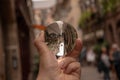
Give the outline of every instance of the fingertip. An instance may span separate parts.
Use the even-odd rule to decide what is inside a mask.
[[[75,40],[79,40],[82,41],[80,40],[82,39],[78,38]]]
[[[82,41],[79,37],[77,40],[76,38],[76,46],[77,44],[82,45]]]
[[[78,62],[74,62],[70,64],[69,65],[65,70],[64,72],[67,74],[70,74],[72,72],[76,72],[78,69],[80,74],[80,63]]]
[[[64,71],[64,73],[69,74],[71,73],[73,69],[72,70],[73,66],[74,65],[69,64],[69,65]]]
[[[77,40],[76,38],[76,43],[75,48],[76,50],[80,50],[82,47],[82,42],[80,38],[78,38]]]
[[[41,31],[39,39],[40,39],[40,41],[44,42],[45,41],[44,32],[45,31]]]
[[[76,61],[77,60],[71,57],[65,57],[67,58],[63,58],[60,62],[59,64],[61,69],[65,69],[69,64]]]
[[[41,31],[40,33],[43,37],[44,35],[44,31]]]

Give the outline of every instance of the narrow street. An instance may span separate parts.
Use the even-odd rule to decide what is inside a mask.
[[[92,66],[84,66],[86,67],[82,67],[82,74],[81,72],[82,76],[81,74],[81,80],[104,80],[103,77],[103,73],[101,73],[101,74],[97,72],[97,68]],[[112,73],[110,73],[111,80],[116,80],[112,75]]]
[[[63,76],[60,78],[66,78],[66,80],[69,80],[69,76],[71,79],[76,80],[78,76],[82,79],[79,80],[120,80],[120,68],[120,28],[120,0],[1,0],[0,3],[0,80],[37,80],[43,80],[47,78],[50,80],[55,80],[60,76],[53,76],[50,74],[56,74],[56,65],[53,57],[59,57],[67,58],[69,62],[65,61],[63,65],[71,67],[67,69],[71,71],[68,77]],[[77,62],[70,58],[72,57],[79,58],[79,62],[80,62],[82,66],[77,67]],[[73,74],[78,68],[81,69],[81,75],[79,71],[77,77]],[[101,73],[99,73],[96,66],[99,66],[99,69],[101,69]],[[54,68],[48,67],[52,65]],[[47,71],[45,70],[50,70],[53,72]],[[41,67],[42,64],[46,65]],[[44,54],[46,56],[40,56]],[[70,55],[69,57],[68,59],[68,55]],[[110,76],[109,74],[110,71]]]
[[[102,75],[97,72],[97,68],[95,67],[88,66],[86,67],[82,67],[82,73],[81,77],[82,75],[81,80],[103,80]]]

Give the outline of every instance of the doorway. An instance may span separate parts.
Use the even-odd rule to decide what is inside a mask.
[[[21,61],[22,75],[22,80],[28,80],[29,75],[30,71],[30,39],[29,28],[26,23],[23,16],[21,15],[23,14],[18,14],[20,15],[17,15],[18,31],[19,39],[20,53],[21,57]]]

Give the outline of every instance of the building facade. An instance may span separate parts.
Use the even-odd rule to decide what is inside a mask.
[[[1,20],[0,20],[0,80],[5,80],[6,78],[5,78],[6,76],[5,76],[5,56],[4,56],[5,54],[4,55],[3,40],[2,39],[3,36],[2,36],[2,24],[1,24]],[[1,19],[1,18],[0,18]]]
[[[52,15],[55,20],[62,20],[69,23],[75,27],[76,29],[78,26],[80,15],[81,11],[80,13],[79,1],[81,0],[58,0],[58,1],[57,5],[56,5]]]
[[[29,80],[30,74],[32,77],[32,53],[33,47],[32,43],[33,39],[32,30],[32,19],[31,21],[32,12],[30,11],[32,7],[31,1],[27,0],[1,0],[0,3],[0,37],[0,80]]]
[[[84,36],[84,41],[85,45],[92,45],[97,43],[99,38],[102,38],[107,41],[110,45],[116,43],[119,45],[120,45],[119,40],[120,40],[119,33],[119,22],[120,16],[119,18],[120,13],[119,9],[120,3],[118,0],[114,0],[113,2],[102,0],[81,0],[80,3],[81,7],[80,5],[83,15],[85,11],[89,12],[87,14],[87,18],[85,15],[84,19],[84,23],[81,25],[80,23],[80,27],[82,27]],[[110,4],[114,5],[111,8]]]

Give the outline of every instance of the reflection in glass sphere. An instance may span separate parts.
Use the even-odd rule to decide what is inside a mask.
[[[66,23],[62,21],[56,21],[56,22],[49,25],[47,27],[45,31],[45,41],[48,46],[53,53],[58,56],[64,56],[68,54],[66,53],[70,53],[74,47],[75,45],[75,40],[76,40],[78,36],[76,30],[71,25]]]

